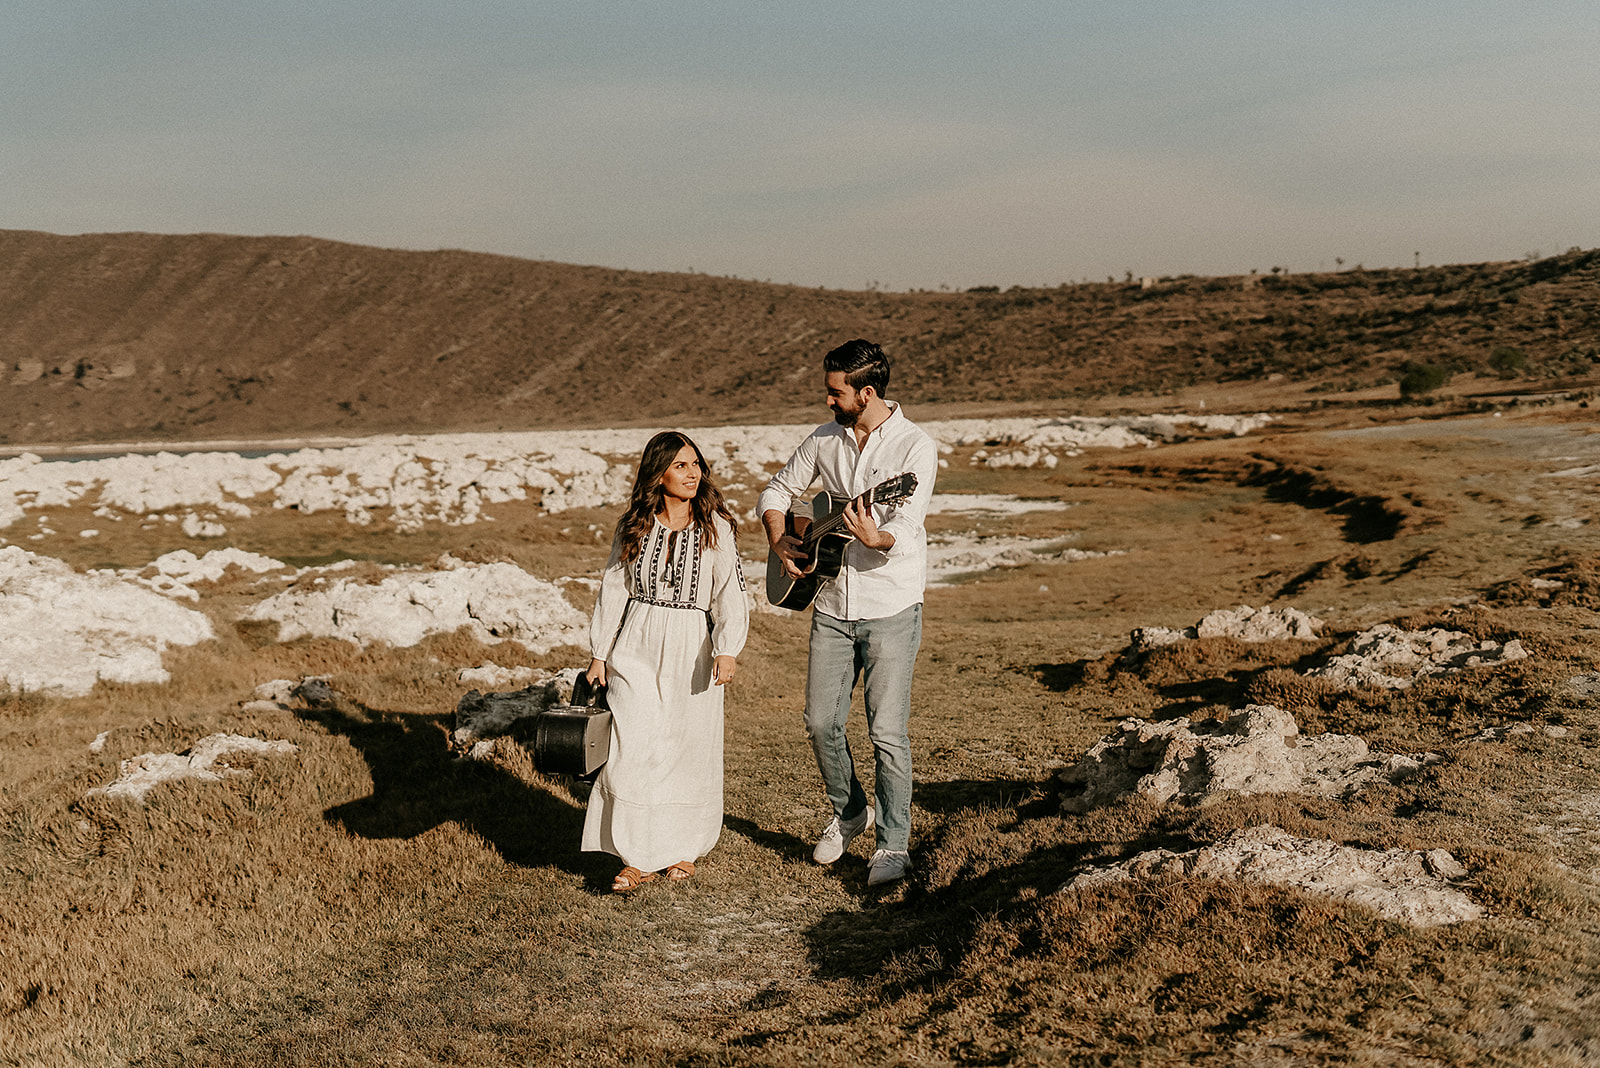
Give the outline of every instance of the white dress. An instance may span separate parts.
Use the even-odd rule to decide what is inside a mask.
[[[675,533],[656,520],[636,559],[625,564],[614,541],[591,624],[591,656],[606,662],[608,702],[613,715],[610,753],[590,792],[581,849],[608,852],[646,873],[705,855],[719,839],[723,814],[723,687],[712,684],[713,657],[740,653],[748,632],[749,604],[733,532],[724,519],[715,516],[718,537],[715,549],[701,549],[696,525]]]

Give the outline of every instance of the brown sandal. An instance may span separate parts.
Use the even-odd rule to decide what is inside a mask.
[[[695,874],[695,864],[691,861],[680,861],[668,867],[666,873],[669,880],[678,881],[689,879]]]
[[[612,887],[612,892],[620,894],[628,894],[657,879],[658,875],[652,872],[644,872],[632,866],[626,866],[615,877]]]

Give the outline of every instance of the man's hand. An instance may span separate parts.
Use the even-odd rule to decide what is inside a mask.
[[[886,552],[896,543],[892,534],[879,530],[872,512],[871,506],[859,498],[855,498],[846,508],[843,514],[844,525],[861,544],[869,548]]]
[[[769,508],[763,515],[763,523],[766,529],[771,550],[778,558],[785,574],[792,579],[800,579],[804,573],[801,565],[809,562],[805,555],[800,552],[802,541],[786,532],[786,514]]]

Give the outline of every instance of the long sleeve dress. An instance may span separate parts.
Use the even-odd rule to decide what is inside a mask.
[[[616,543],[604,572],[590,630],[591,656],[606,662],[608,702],[613,715],[610,754],[591,790],[580,848],[613,853],[629,865],[648,872],[707,854],[720,836],[723,813],[724,688],[712,683],[713,658],[741,652],[748,632],[749,604],[733,531],[723,518],[714,517],[718,535],[715,549],[702,549],[697,525],[674,533],[657,520],[635,560],[623,562]]]

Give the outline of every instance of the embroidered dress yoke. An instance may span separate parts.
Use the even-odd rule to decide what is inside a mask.
[[[738,656],[748,634],[748,600],[733,531],[717,516],[717,546],[703,549],[698,525],[674,532],[657,520],[635,560],[623,562],[616,542],[603,575],[590,633],[591,656],[606,662],[607,694],[613,721],[610,755],[591,790],[581,848],[609,852],[642,871],[656,871],[679,861],[696,860],[710,850],[720,835],[723,812],[723,687],[712,684],[713,658],[719,655]]]

